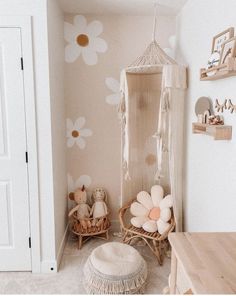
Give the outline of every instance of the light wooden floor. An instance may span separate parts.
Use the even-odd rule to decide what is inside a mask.
[[[86,260],[93,249],[104,242],[97,239],[89,240],[80,251],[77,248],[76,242],[70,237],[65,248],[59,272],[55,274],[49,274],[37,275],[26,272],[0,272],[0,294],[85,294],[82,283],[82,275],[83,277],[82,269]],[[162,294],[163,287],[167,286],[167,279],[170,272],[170,259],[165,258],[164,265],[160,267],[157,262],[157,261],[146,246],[139,246],[137,248],[147,262],[149,275],[148,276],[148,281],[145,294]],[[111,237],[110,241],[119,241],[120,239],[112,237],[112,233],[110,236]]]

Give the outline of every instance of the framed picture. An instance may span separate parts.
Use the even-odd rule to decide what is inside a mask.
[[[236,37],[234,37],[230,39],[222,44],[222,48],[221,52],[220,63],[221,64],[227,63],[227,59],[230,57],[235,57],[236,51]]]
[[[234,28],[232,27],[220,33],[213,38],[212,51],[212,53],[216,52],[221,53],[222,48],[222,44],[233,37],[234,35]]]

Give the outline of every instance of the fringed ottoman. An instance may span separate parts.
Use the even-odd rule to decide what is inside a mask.
[[[147,277],[147,267],[146,263],[140,254],[133,247],[121,243],[111,242],[102,245],[93,250],[93,251],[87,260],[83,270],[84,274],[84,278],[83,281],[85,290],[89,294],[139,294],[143,293]]]

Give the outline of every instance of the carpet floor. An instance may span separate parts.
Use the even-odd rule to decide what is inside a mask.
[[[92,239],[85,244],[81,250],[77,250],[77,243],[74,237],[70,236],[66,244],[58,273],[46,274],[33,274],[29,272],[0,272],[0,294],[86,294],[82,284],[83,272],[83,266],[86,260],[94,248],[105,242],[98,239]],[[168,280],[168,276],[170,272],[170,259],[165,257],[163,266],[159,266],[157,260],[153,255],[147,246],[140,244],[140,246],[135,246],[136,248],[144,258],[148,265],[148,279],[145,294],[162,294],[163,288],[167,286]],[[110,236],[110,241],[120,241],[120,239],[111,235]]]

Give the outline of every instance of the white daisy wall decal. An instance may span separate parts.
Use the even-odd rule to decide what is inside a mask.
[[[73,24],[66,22],[64,24],[64,38],[68,43],[65,49],[65,61],[68,63],[72,63],[77,60],[80,55],[82,55],[84,62],[88,65],[93,65],[97,64],[98,56],[97,58],[97,53],[104,53],[107,49],[107,42],[98,36],[103,32],[103,26],[101,22],[96,20],[88,24],[86,19],[83,15],[78,15],[74,17]]]
[[[176,41],[176,37],[175,35],[171,35],[173,36],[170,36],[169,41],[168,39],[170,47],[168,48],[164,48],[165,53],[169,55],[170,57],[175,58]]]
[[[75,122],[74,124],[71,119],[67,119],[66,123],[67,127],[67,147],[71,148],[72,146],[76,144],[80,149],[84,149],[86,145],[86,142],[84,138],[91,136],[92,136],[92,132],[91,130],[87,128],[83,128],[85,124],[86,121],[84,117],[79,117]]]
[[[105,81],[107,88],[113,92],[113,94],[108,95],[106,98],[106,102],[111,105],[118,105],[120,101],[121,96],[120,93],[120,85],[119,81],[111,77],[107,77]]]
[[[90,176],[86,175],[81,175],[78,179],[74,180],[72,176],[69,174],[67,175],[68,185],[68,195],[72,194],[75,190],[75,189],[80,188],[81,188],[84,184],[85,188],[87,188],[91,185],[92,181]]]

